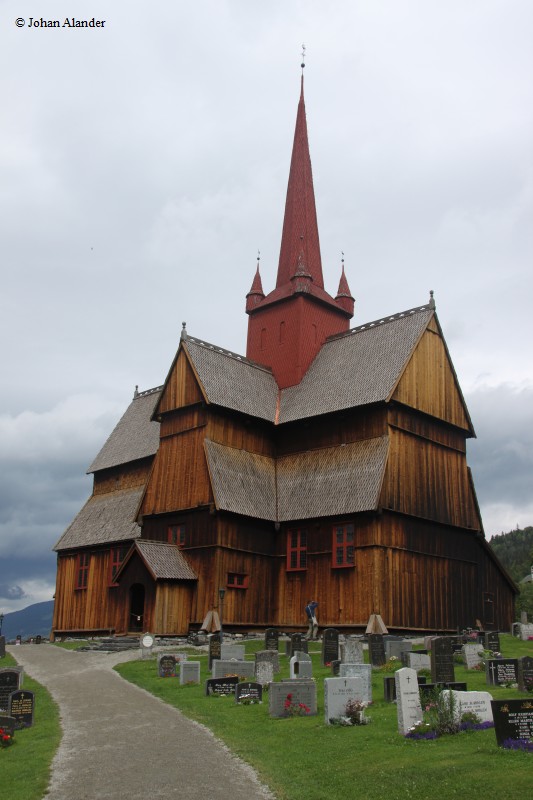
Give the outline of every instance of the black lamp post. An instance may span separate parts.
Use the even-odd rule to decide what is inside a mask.
[[[3,613],[0,613],[0,636],[2,633],[2,629],[4,617]]]
[[[219,588],[220,610],[219,616],[220,622],[220,642],[222,647],[223,639],[223,604],[225,593],[225,588]]]

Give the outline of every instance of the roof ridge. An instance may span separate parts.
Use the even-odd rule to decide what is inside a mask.
[[[249,365],[267,373],[272,374],[272,369],[253,360],[249,359],[242,355],[218,346],[208,342],[203,339],[198,339],[189,335],[188,334],[186,342],[191,342],[207,349],[211,350],[238,361]]]
[[[141,391],[142,392],[136,391],[134,398],[134,399],[138,399],[142,397],[145,397],[160,391],[163,389],[163,385],[162,385],[150,389]]]
[[[418,313],[430,310],[434,310],[429,302],[422,306],[412,308],[392,315],[388,315],[350,329],[347,331],[327,337],[326,341],[330,341],[351,336],[351,335],[389,323],[412,315]]]

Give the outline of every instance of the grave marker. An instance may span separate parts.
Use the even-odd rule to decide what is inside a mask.
[[[0,658],[6,657],[5,656],[6,652],[5,647],[5,636],[1,635],[3,636],[0,636]]]
[[[212,674],[213,678],[218,678],[230,675],[237,675],[238,677],[255,678],[255,662],[250,661],[232,660],[226,660],[218,659],[213,662]]]
[[[235,689],[240,679],[236,677],[225,677],[206,679],[206,688],[205,692],[206,696],[217,694],[220,695],[232,695],[235,693]]]
[[[500,652],[500,640],[498,631],[492,631],[488,632],[485,632],[484,639],[484,648],[493,652]]]
[[[13,736],[15,732],[16,728],[16,720],[12,717],[4,714],[0,714],[0,726],[5,732],[11,736]]]
[[[406,735],[412,727],[423,719],[422,709],[420,699],[416,671],[409,668],[402,668],[395,673],[395,680],[397,703],[397,711],[398,729],[401,734]]]
[[[533,687],[533,658],[529,656],[524,656],[518,660],[518,684],[520,691],[531,691],[531,687]]]
[[[497,742],[500,747],[508,739],[515,740],[521,739],[523,740],[533,740],[533,704],[531,700],[523,699],[517,699],[513,700],[492,700],[491,703]]]
[[[176,659],[174,655],[168,654],[158,654],[158,676],[161,678],[176,678]]]
[[[279,646],[279,631],[274,628],[267,628],[265,634],[265,650],[272,650],[278,652]]]
[[[360,637],[348,636],[340,646],[341,660],[344,663],[364,663],[364,658],[363,643]]]
[[[278,651],[270,650],[263,651],[259,651],[255,653],[255,657],[256,665],[263,663],[267,663],[271,664],[273,673],[276,674],[280,672],[279,655]]]
[[[455,678],[452,643],[450,637],[436,637],[432,640],[431,657],[431,675],[433,683],[448,682],[454,682]]]
[[[310,658],[306,653],[297,652],[290,660],[290,680],[299,679],[312,679],[312,663]],[[307,658],[303,657],[307,656]]]
[[[312,679],[307,681],[284,681],[272,683],[269,690],[269,714],[273,717],[285,717],[289,715],[285,706],[287,700],[296,707],[301,703],[310,709],[310,715],[317,715],[316,684]]]
[[[346,677],[357,678],[362,681],[364,695],[362,699],[367,703],[372,703],[372,667],[368,664],[359,664],[343,665],[341,662],[339,669],[339,677]]]
[[[35,701],[35,696],[33,692],[26,690],[18,690],[11,693],[8,703],[8,715],[15,719],[15,724],[17,729],[27,728],[33,725]]]
[[[235,702],[240,704],[244,700],[249,702],[262,703],[262,695],[263,689],[261,684],[257,682],[242,682],[237,684],[235,691]]]
[[[429,655],[425,654],[415,651],[416,652],[406,652],[405,654],[407,662],[406,666],[412,669],[418,670],[425,669],[430,670],[431,666],[431,661]]]
[[[491,659],[486,661],[486,677],[488,685],[502,685],[518,683],[518,659]]]
[[[216,633],[209,636],[208,668],[211,672],[213,665],[214,661],[221,658],[221,647],[220,634]]]
[[[239,660],[244,660],[245,656],[245,645],[226,644],[222,644],[220,658],[223,660],[230,660],[234,659]]]
[[[196,684],[200,684],[200,662],[192,661],[182,661],[180,664],[180,684],[183,685],[192,683]]]
[[[478,667],[482,660],[483,656],[483,648],[477,644],[465,644],[462,648],[462,652],[467,669],[474,669]]]
[[[262,660],[263,661],[257,661],[255,667],[255,677],[256,681],[262,685],[266,685],[274,681],[274,674],[273,665],[271,662]]]
[[[21,672],[19,669],[5,668],[0,670],[0,711],[7,712],[9,696],[13,692],[18,690],[21,685]]]
[[[323,633],[321,656],[321,660],[322,666],[326,666],[335,660],[339,659],[339,631],[333,628],[326,628]]]
[[[491,706],[492,697],[489,692],[477,691],[459,691],[451,689],[446,689],[442,691],[446,697],[451,691],[455,699],[455,718],[460,721],[461,716],[466,713],[474,713],[480,718],[481,722],[493,722],[493,716]]]
[[[386,661],[384,643],[382,634],[368,634],[368,641],[370,663],[374,667],[379,667],[384,665]]]
[[[354,678],[350,677],[342,678],[324,678],[324,705],[325,723],[330,725],[332,720],[338,719],[346,714],[346,705],[349,700],[355,700],[363,702],[367,702],[365,699],[366,692],[361,678]]]

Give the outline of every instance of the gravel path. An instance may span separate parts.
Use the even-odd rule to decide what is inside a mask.
[[[29,675],[48,688],[60,708],[63,738],[52,764],[52,774],[45,800],[151,800],[185,796],[190,800],[213,800],[230,797],[234,800],[263,800],[274,797],[260,782],[252,769],[236,757],[204,727],[186,718],[177,710],[120,677],[112,668],[115,664],[138,657],[138,652],[106,653],[68,651],[50,644],[13,646],[8,649]]]

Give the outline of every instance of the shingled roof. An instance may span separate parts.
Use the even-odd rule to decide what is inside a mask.
[[[127,564],[136,552],[138,553],[154,580],[197,580],[198,577],[189,564],[177,545],[161,542],[145,540],[138,540],[135,544],[135,548],[129,553],[116,575],[116,579],[120,581],[120,575],[125,569]]]
[[[53,549],[59,551],[74,548],[132,540],[140,536],[141,530],[135,521],[137,511],[143,492],[143,487],[105,494],[93,495],[87,502],[68,527]]]
[[[113,467],[156,454],[159,444],[159,423],[150,420],[161,393],[161,386],[136,395],[129,406],[87,471],[93,473],[103,469]]]
[[[187,337],[184,342],[204,390],[208,402],[255,417],[280,424],[319,415],[388,400],[419,340],[435,312],[431,306],[427,305],[386,317],[356,328],[326,341],[301,382],[295,386],[279,390],[270,370],[246,359],[198,339]]]
[[[272,521],[288,521],[353,513],[377,509],[388,449],[388,437],[379,437],[345,445],[283,456],[276,459],[224,446],[206,439],[205,446],[216,505],[217,509]]]

